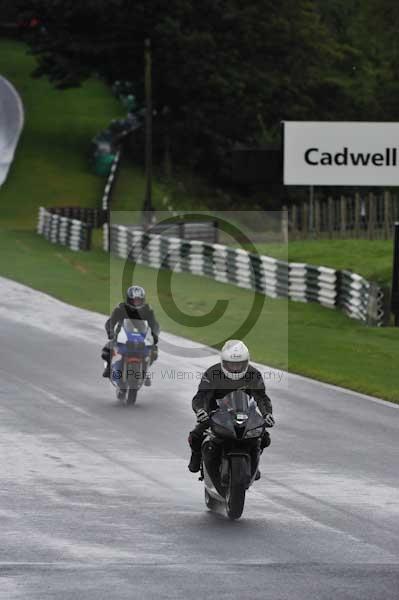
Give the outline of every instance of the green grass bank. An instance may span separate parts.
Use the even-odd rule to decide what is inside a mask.
[[[375,281],[383,285],[391,285],[392,269],[393,241],[389,240],[344,239],[342,240],[319,240],[293,241],[288,243],[288,257],[290,261],[320,265],[337,269],[349,269],[361,275],[370,280]],[[287,255],[287,247],[279,244],[257,244],[257,248],[260,253],[284,260]]]
[[[64,205],[95,206],[99,204],[104,186],[104,179],[91,173],[89,168],[88,155],[90,141],[93,136],[108,125],[111,120],[123,114],[120,104],[102,82],[92,79],[80,87],[62,91],[54,89],[46,79],[32,79],[31,74],[35,67],[35,58],[29,55],[26,45],[10,40],[1,40],[0,45],[0,73],[13,84],[21,96],[25,112],[25,124],[8,178],[0,190],[0,218],[3,227],[32,229],[36,222],[38,207]]]

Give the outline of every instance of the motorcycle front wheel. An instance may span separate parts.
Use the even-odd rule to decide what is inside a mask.
[[[245,479],[247,467],[245,457],[234,456],[230,458],[230,473],[229,482],[226,494],[226,511],[228,516],[231,520],[235,520],[241,517],[244,508],[246,488],[245,483]]]
[[[126,398],[126,405],[132,406],[133,405],[136,403],[138,390],[135,388],[129,388]]]

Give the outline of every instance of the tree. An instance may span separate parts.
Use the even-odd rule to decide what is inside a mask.
[[[143,55],[144,39],[148,36],[152,40],[154,106],[158,114],[167,114],[173,158],[214,174],[220,173],[234,142],[253,145],[259,143],[262,122],[267,131],[273,132],[281,119],[325,119],[351,116],[359,104],[354,102],[353,73],[348,66],[356,53],[345,38],[341,40],[334,35],[333,15],[324,14],[315,0],[287,0],[277,3],[273,0],[204,0],[200,3],[190,0],[141,0],[19,0],[21,8],[35,11],[45,25],[46,33],[32,39],[32,46],[40,61],[36,75],[47,75],[58,87],[77,85],[92,73],[97,73],[111,81],[125,78],[134,81],[136,98],[143,103]],[[156,131],[159,144],[164,138],[163,131]]]

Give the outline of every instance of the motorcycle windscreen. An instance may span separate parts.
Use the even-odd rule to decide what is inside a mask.
[[[230,413],[226,410],[219,410],[214,413],[211,417],[211,424],[213,432],[218,436],[236,439],[236,434],[232,417]]]
[[[242,390],[236,390],[232,391],[222,398],[217,400],[218,408],[223,408],[227,410],[231,410],[240,413],[248,413],[253,402],[250,396]]]
[[[148,327],[148,323],[146,320],[132,319],[124,319],[123,324],[124,329],[128,333],[139,333],[143,335],[147,334]]]

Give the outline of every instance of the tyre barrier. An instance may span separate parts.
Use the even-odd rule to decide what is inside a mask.
[[[103,224],[103,247],[106,252],[110,251],[109,250],[109,231],[108,226],[110,205],[111,205],[112,194],[114,187],[116,178],[120,164],[121,154],[120,149],[116,154],[107,179],[101,203],[103,211],[106,211],[107,217]]]
[[[337,300],[337,304],[349,317],[366,322],[370,325],[382,325],[385,317],[384,311],[385,303],[384,292],[376,283],[368,281],[359,275],[348,271],[343,270],[339,272],[339,278]]]
[[[37,233],[44,236],[48,240],[53,243],[57,243],[66,246],[75,251],[82,250],[89,250],[91,246],[91,239],[92,225],[72,216],[64,216],[59,212],[50,212],[54,210],[60,211],[62,209],[46,209],[40,206],[37,229]]]
[[[112,191],[114,186],[115,180],[120,161],[121,151],[119,150],[116,154],[109,173],[104,190],[101,205],[103,211],[108,211],[110,207],[110,203],[112,195]]]
[[[140,230],[120,225],[112,225],[109,232],[109,225],[104,224],[104,249],[108,251],[108,238],[111,252],[123,259],[157,268],[164,268],[179,272],[187,272],[256,291],[272,298],[287,298],[294,301],[315,302],[327,308],[339,308],[350,317],[371,326],[382,326],[384,322],[384,292],[378,285],[354,273],[301,263],[287,262],[222,245],[145,233]]]

